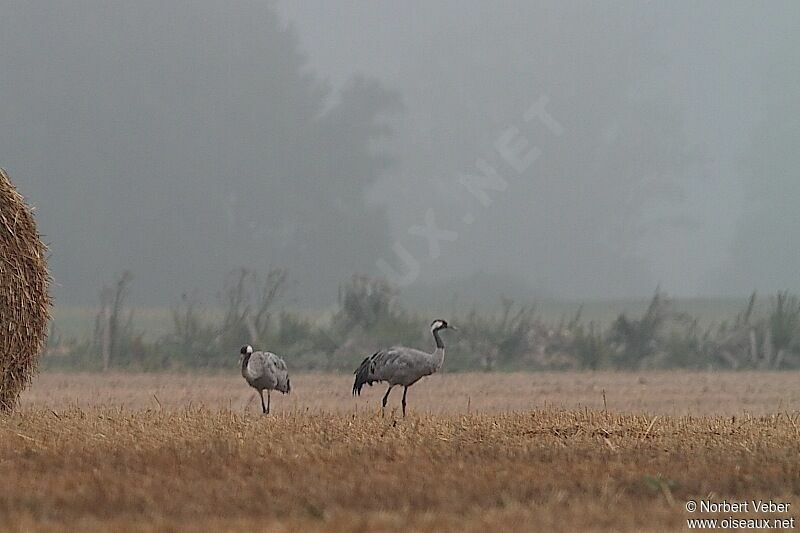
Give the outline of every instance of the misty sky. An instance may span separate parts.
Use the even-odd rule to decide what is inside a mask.
[[[794,2],[772,2],[763,7],[744,2],[679,2],[667,4],[650,3],[629,15],[632,23],[658,21],[657,40],[666,64],[657,66],[682,102],[687,137],[702,150],[704,161],[686,192],[683,205],[663,217],[663,223],[653,229],[654,239],[641,245],[653,278],[674,294],[688,295],[747,292],[748,285],[737,287],[716,286],[712,276],[729,258],[729,248],[744,206],[744,177],[738,169],[748,149],[754,127],[763,115],[764,88],[774,83],[760,67],[777,55],[787,70],[800,67],[800,35],[797,31],[800,10]],[[296,26],[313,66],[337,84],[353,72],[366,72],[401,88],[411,106],[410,95],[425,99],[423,81],[412,75],[428,57],[425,52],[431,45],[448,47],[437,55],[455,63],[469,80],[470,42],[494,42],[501,51],[513,32],[533,35],[555,22],[536,15],[546,11],[527,2],[436,1],[409,1],[399,5],[391,1],[330,3],[323,1],[281,2],[281,12]],[[752,279],[749,286],[773,290],[783,285]],[[394,183],[407,188],[422,187],[411,179]],[[501,70],[508,79],[516,76],[511,67]],[[455,174],[470,161],[462,161],[451,171]],[[671,225],[672,217],[682,217],[681,223]],[[611,8],[633,4],[611,2]],[[473,84],[487,83],[476,75]],[[531,98],[538,96],[532,86]],[[509,65],[514,53],[508,53]],[[800,256],[794,266],[800,267]]]
[[[126,7],[86,1],[58,4],[0,1],[0,163],[37,208],[41,229],[52,246],[57,297],[69,302],[92,302],[100,284],[129,267],[143,302],[170,303],[182,292],[197,288],[211,294],[232,267],[287,267],[304,299],[327,302],[336,297],[336,283],[356,271],[385,276],[387,265],[401,273],[398,245],[413,257],[419,272],[405,281],[422,286],[484,274],[513,279],[542,294],[579,299],[648,296],[657,284],[674,296],[744,294],[752,290],[800,289],[800,216],[795,207],[800,199],[800,109],[800,5],[795,2],[608,2],[368,2],[284,1],[276,3],[144,2]],[[505,185],[474,193],[463,183],[489,167],[498,173]],[[516,168],[498,146],[521,155],[535,147],[536,157]],[[531,107],[543,101],[547,112],[533,117]],[[432,225],[440,231],[438,239],[428,240]]]

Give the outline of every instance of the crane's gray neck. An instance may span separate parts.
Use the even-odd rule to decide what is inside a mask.
[[[433,354],[434,363],[435,365],[435,371],[439,369],[443,365],[445,353],[445,346],[439,334],[439,330],[433,330],[432,333],[436,344],[436,348]]]
[[[252,354],[248,353],[242,356],[241,361],[241,371],[243,376],[245,376],[247,372],[247,367]]]
[[[443,342],[440,336],[439,335],[439,331],[440,330],[436,329],[432,331],[433,336],[435,340],[437,350],[439,349],[443,350],[445,347]]]

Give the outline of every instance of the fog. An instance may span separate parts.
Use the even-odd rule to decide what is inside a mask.
[[[675,296],[745,295],[751,291],[800,290],[800,31],[800,4],[792,1],[757,4],[741,2],[400,2],[135,2],[0,2],[0,163],[36,209],[40,228],[51,248],[57,302],[73,304],[94,303],[99,287],[124,270],[133,271],[138,304],[163,305],[194,289],[212,296],[232,268],[287,268],[295,301],[317,305],[335,301],[338,284],[356,273],[387,277],[409,293],[479,290],[578,299],[649,296],[657,286]]]

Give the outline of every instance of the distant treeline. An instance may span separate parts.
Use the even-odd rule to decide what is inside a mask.
[[[149,371],[188,369],[224,369],[236,367],[239,348],[246,343],[283,355],[293,370],[350,371],[365,356],[382,347],[398,344],[434,349],[428,326],[433,318],[444,318],[459,326],[459,332],[446,332],[447,355],[445,370],[539,370],[692,368],[697,369],[784,369],[800,367],[800,298],[787,292],[771,296],[765,312],[756,312],[756,294],[737,315],[711,326],[701,326],[697,318],[676,311],[670,299],[658,289],[643,314],[634,318],[623,313],[606,326],[582,319],[581,311],[556,321],[541,319],[534,305],[521,305],[501,297],[499,313],[457,312],[445,317],[422,316],[406,309],[398,303],[398,291],[384,280],[357,275],[340,287],[337,309],[326,317],[312,317],[280,307],[287,285],[287,272],[276,268],[263,275],[243,268],[229,274],[217,303],[223,312],[210,313],[194,295],[185,295],[171,309],[171,331],[154,340],[135,328],[132,311],[126,306],[132,278],[126,271],[113,285],[102,289],[93,334],[85,339],[51,339],[43,367],[82,370],[127,369]]]

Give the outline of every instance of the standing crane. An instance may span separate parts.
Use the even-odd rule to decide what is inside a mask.
[[[444,361],[445,346],[439,334],[440,330],[447,329],[458,330],[448,324],[445,320],[437,319],[432,322],[430,329],[435,341],[436,348],[432,354],[423,351],[401,346],[392,347],[378,352],[364,359],[354,373],[356,377],[353,387],[353,395],[360,394],[365,383],[372,386],[373,382],[388,382],[389,386],[382,400],[382,407],[384,411],[393,386],[400,385],[404,387],[402,402],[403,417],[406,415],[406,398],[408,388],[423,377],[433,374],[440,369]]]
[[[271,390],[277,390],[285,394],[291,391],[290,379],[285,362],[282,358],[271,352],[253,351],[253,346],[247,345],[241,348],[240,352],[241,356],[240,361],[242,375],[249,385],[258,391],[261,399],[263,414],[270,414],[270,394]],[[266,406],[263,397],[263,390],[268,391],[268,396]]]

